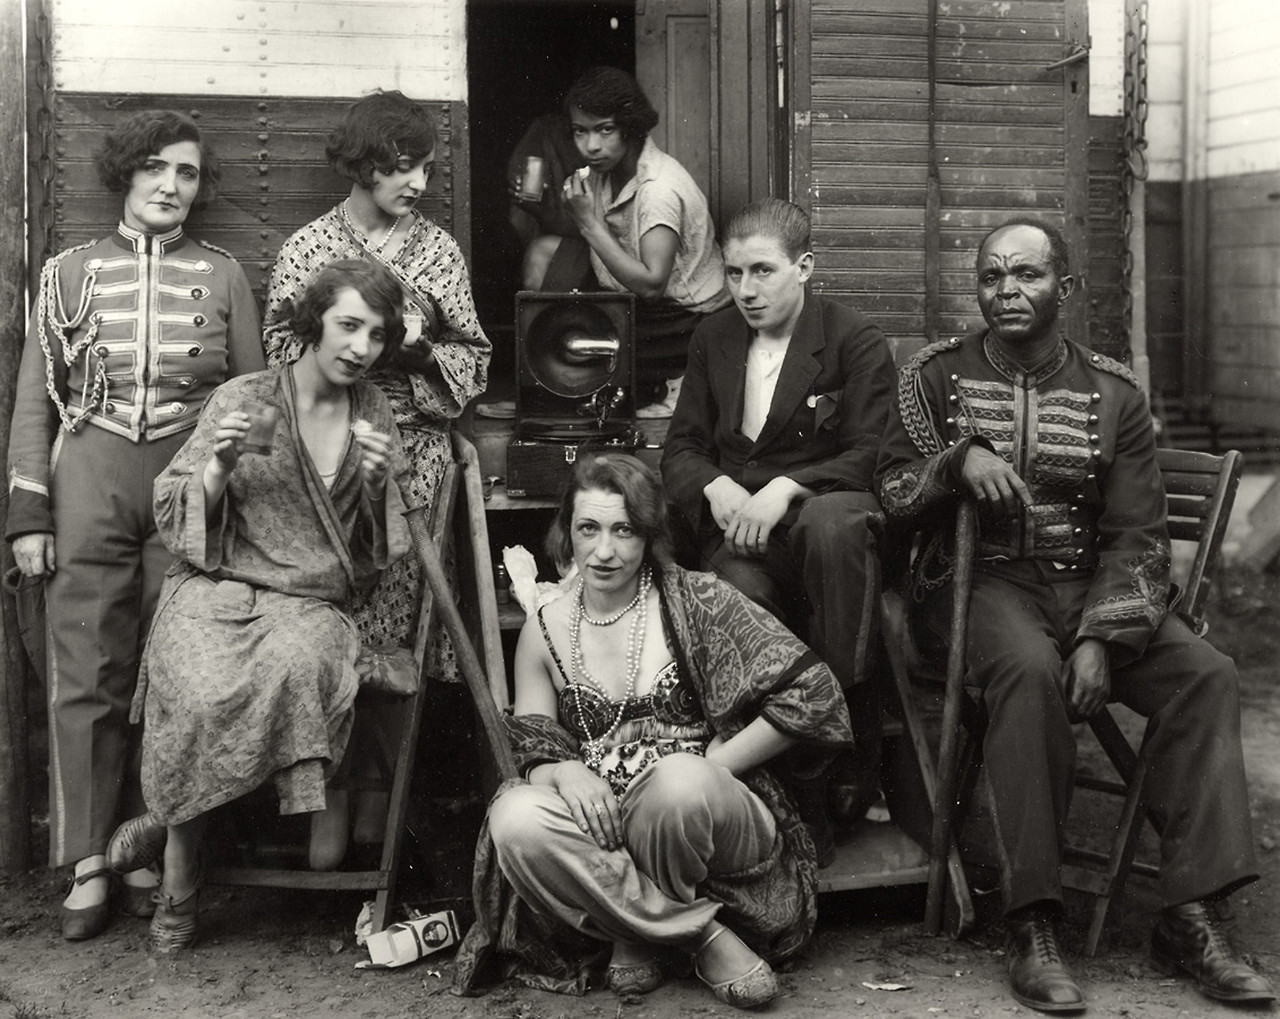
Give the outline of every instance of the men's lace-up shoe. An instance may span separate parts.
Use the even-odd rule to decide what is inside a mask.
[[[1061,958],[1051,918],[1043,913],[1007,920],[1008,937],[1006,949],[1012,996],[1022,1005],[1045,1012],[1064,1013],[1081,1011],[1086,1007],[1083,994]]]
[[[1192,902],[1164,909],[1152,932],[1151,947],[1151,962],[1156,969],[1169,976],[1179,972],[1193,978],[1202,993],[1215,999],[1232,1002],[1263,1002],[1275,1000],[1275,995],[1269,983],[1238,956],[1213,909],[1202,902]]]

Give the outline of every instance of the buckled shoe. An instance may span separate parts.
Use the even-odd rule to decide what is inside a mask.
[[[1062,960],[1051,918],[1044,914],[1036,914],[1028,917],[1007,920],[1008,935],[1006,948],[1012,996],[1024,1006],[1046,1012],[1061,1013],[1084,1011],[1085,1002],[1082,992]]]
[[[1268,981],[1241,959],[1230,942],[1213,909],[1201,901],[1164,908],[1152,932],[1151,945],[1151,962],[1156,969],[1167,975],[1182,973],[1194,979],[1199,990],[1211,998],[1231,1002],[1265,1002],[1275,1000],[1275,995]]]

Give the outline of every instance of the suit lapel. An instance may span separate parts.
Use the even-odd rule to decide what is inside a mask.
[[[807,291],[805,304],[787,349],[767,418],[755,443],[756,450],[773,441],[801,404],[816,394],[816,384],[822,366],[816,355],[826,345],[818,302],[813,294]],[[742,384],[739,388],[739,403],[742,399]]]
[[[744,394],[747,354],[752,333],[741,315],[735,315],[733,324],[717,338],[717,356],[709,361],[709,369],[712,373],[711,386],[716,395],[722,414],[727,411],[733,429],[740,427],[744,408]]]

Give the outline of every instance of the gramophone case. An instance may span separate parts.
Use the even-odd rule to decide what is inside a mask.
[[[634,296],[628,293],[602,292],[553,293],[522,291],[516,295],[516,434],[507,449],[507,493],[512,496],[547,497],[559,494],[581,456],[609,452],[634,453],[638,443],[634,427]]]
[[[507,447],[506,494],[515,497],[545,498],[559,496],[570,478],[578,459],[605,453],[635,453],[639,445],[632,437],[607,441],[601,440],[588,440],[578,443],[537,440],[533,441],[514,440]]]

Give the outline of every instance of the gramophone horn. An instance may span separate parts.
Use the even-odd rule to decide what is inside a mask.
[[[525,336],[525,359],[530,372],[539,385],[559,396],[577,398],[591,395],[610,384],[617,370],[622,342],[609,316],[599,308],[587,302],[568,301],[550,305],[533,315]]]

